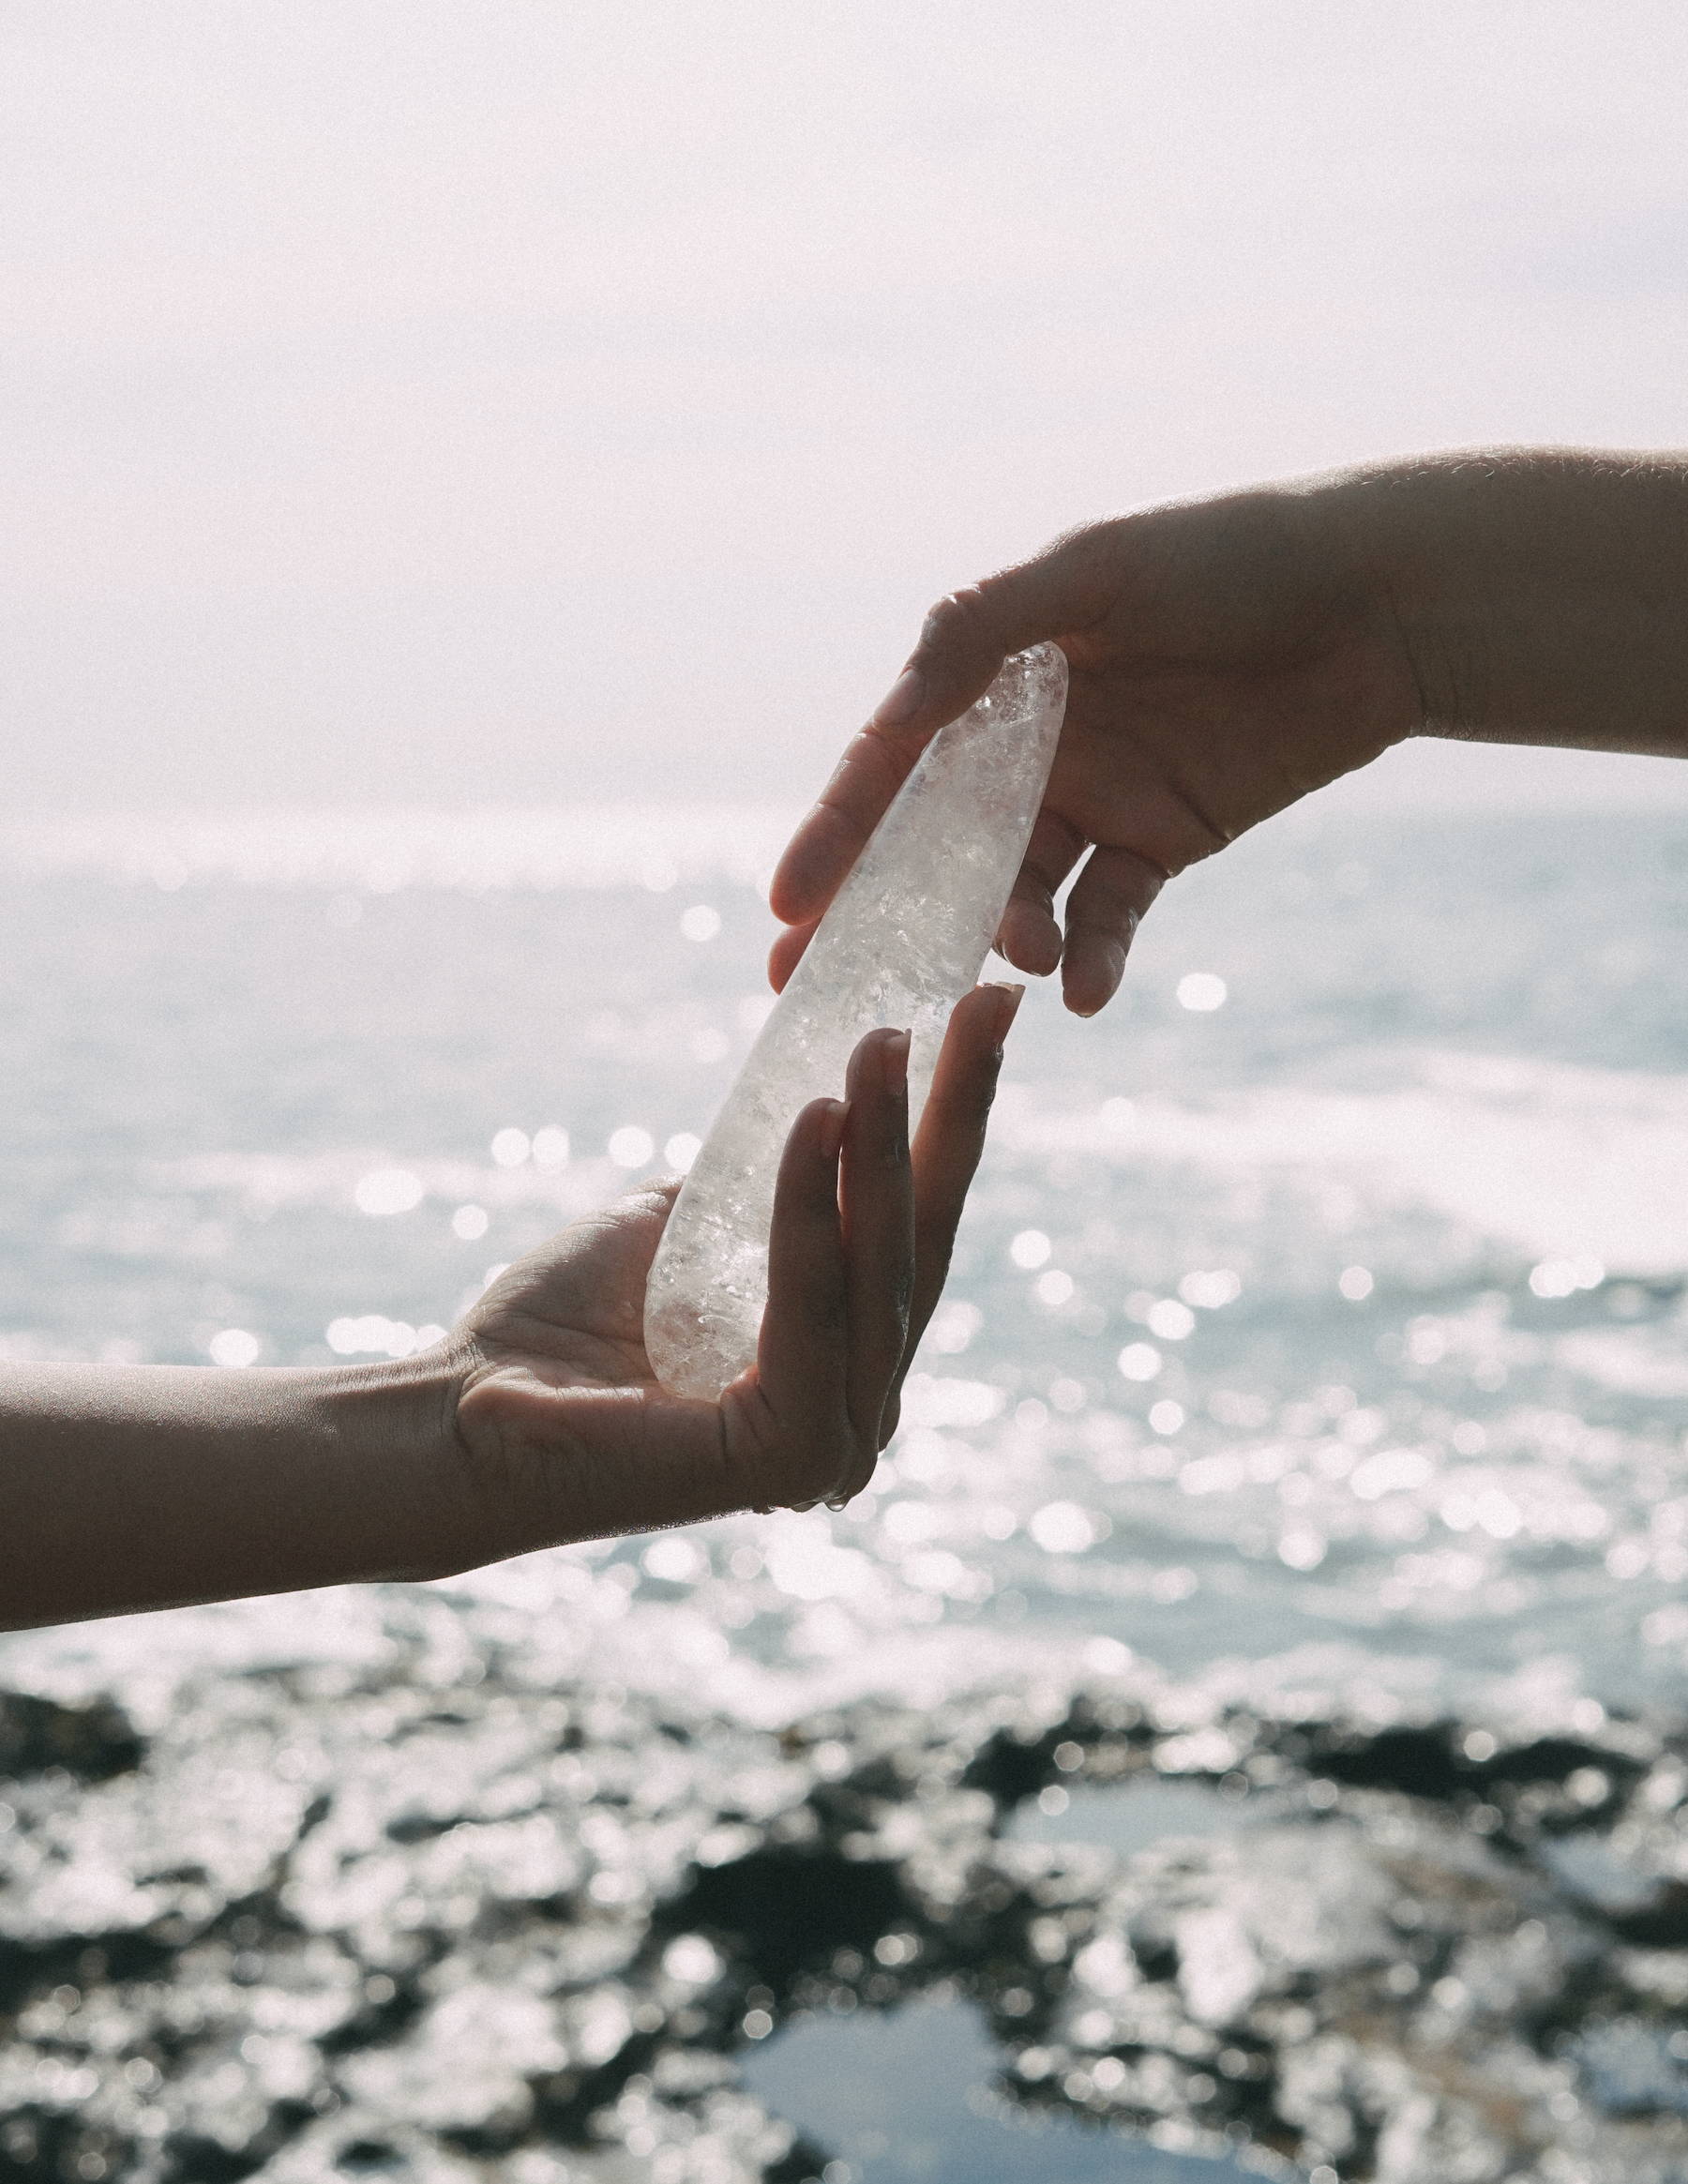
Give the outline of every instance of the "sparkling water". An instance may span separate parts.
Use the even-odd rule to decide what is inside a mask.
[[[1293,814],[1169,888],[1140,938],[1121,1002],[1093,1024],[1064,1018],[1052,990],[1029,994],[950,1288],[908,1388],[904,1430],[869,1492],[842,1514],[775,1515],[534,1556],[434,1589],[543,1637],[560,1670],[709,1693],[724,1710],[776,1721],[796,1704],[873,1689],[936,1694],[989,1674],[1100,1674],[1135,1659],[1180,1684],[1393,1714],[1441,1701],[1597,1720],[1601,1706],[1680,1696],[1688,1662],[1688,821],[1681,815],[1329,821]],[[307,1363],[405,1351],[447,1324],[501,1264],[654,1167],[685,1165],[766,1014],[761,886],[790,814],[702,810],[115,819],[14,833],[3,858],[0,1357]],[[42,1677],[375,1648],[392,1596],[371,1588],[4,1640],[8,1673]]]

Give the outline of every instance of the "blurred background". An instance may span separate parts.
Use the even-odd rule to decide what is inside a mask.
[[[1396,753],[1168,889],[1108,1017],[1082,1026],[1031,994],[955,1272],[876,1487],[840,1516],[755,1518],[533,1558],[435,1587],[353,1589],[0,1639],[0,2181],[413,2176],[449,2184],[891,2184],[966,2176],[1678,2183],[1688,2175],[1687,1608],[1688,770],[1666,761],[1423,745]],[[1503,441],[1680,446],[1688,371],[1688,19],[1673,5],[716,7],[5,5],[0,6],[0,698],[7,807],[0,827],[0,1356],[242,1365],[400,1355],[434,1338],[507,1260],[655,1167],[685,1167],[764,1017],[765,880],[790,822],[897,670],[931,596],[1103,510],[1420,447]]]
[[[884,7],[439,5],[7,4],[0,101],[8,791],[35,806],[549,800],[645,794],[654,761],[675,792],[803,795],[899,664],[929,597],[1105,509],[1424,446],[1502,441],[1680,442],[1687,217],[1679,97],[1688,30],[1675,6],[1241,4]],[[1507,761],[1508,791],[1555,769]]]

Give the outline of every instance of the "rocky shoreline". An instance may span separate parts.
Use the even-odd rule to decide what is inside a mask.
[[[867,1699],[766,1733],[613,1687],[549,1688],[495,1650],[444,1678],[419,1660],[362,1671],[318,1664],[189,1678],[153,1720],[118,1701],[0,1692],[0,2179],[193,2184],[402,2177],[440,2184],[800,2184],[871,2176],[764,2105],[744,2084],[745,2060],[788,2027],[942,1998],[972,2009],[996,2046],[998,2104],[1144,2132],[1162,2150],[1223,2155],[1239,2172],[1395,2184],[1684,2184],[1688,2153],[1688,1731],[1637,1720],[1550,1735],[1443,1721],[1380,1728],[1237,1712],[1192,1722],[1123,1678],[1076,1692],[981,1691],[926,1712]],[[1168,1832],[1153,1801],[1174,1785],[1183,1800]]]

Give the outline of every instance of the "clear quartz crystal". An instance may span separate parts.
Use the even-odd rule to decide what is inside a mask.
[[[810,1099],[842,1094],[848,1060],[862,1036],[878,1026],[911,1030],[911,1114],[919,1114],[951,1008],[975,982],[999,924],[1039,807],[1065,709],[1066,662],[1057,648],[1042,645],[1010,659],[979,702],[934,737],[842,885],[762,1030],[682,1188],[648,1277],[644,1329],[648,1355],[659,1379],[672,1393],[712,1400],[754,1360],[766,1293],[769,1232],[777,1167],[792,1121]]]

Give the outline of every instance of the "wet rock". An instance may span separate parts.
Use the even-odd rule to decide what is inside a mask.
[[[60,1770],[84,1782],[101,1782],[139,1765],[143,1744],[126,1712],[111,1700],[101,1699],[81,1706],[64,1705],[38,1694],[0,1691],[0,1780],[15,1780]]]
[[[0,2177],[177,2184],[394,2177],[520,2184],[621,2184],[633,2178],[803,2184],[828,2152],[743,2090],[736,2056],[780,2026],[948,1996],[977,2009],[999,2052],[1001,2099],[1023,2113],[1062,2111],[1196,2147],[1230,2145],[1379,2184],[1680,2184],[1688,2172],[1687,1739],[1663,1725],[1611,1724],[1599,1735],[1508,1737],[1503,1726],[1187,1718],[1136,1693],[979,1692],[932,1710],[864,1703],[764,1734],[619,1691],[531,1688],[494,1660],[446,1661],[435,1640],[425,1672],[227,1676],[195,1685],[143,1736],[119,1710],[4,1708],[15,1731],[0,1842]],[[1036,1842],[1010,1815],[1100,1814],[1146,1785],[1207,1819],[1199,1835]]]

